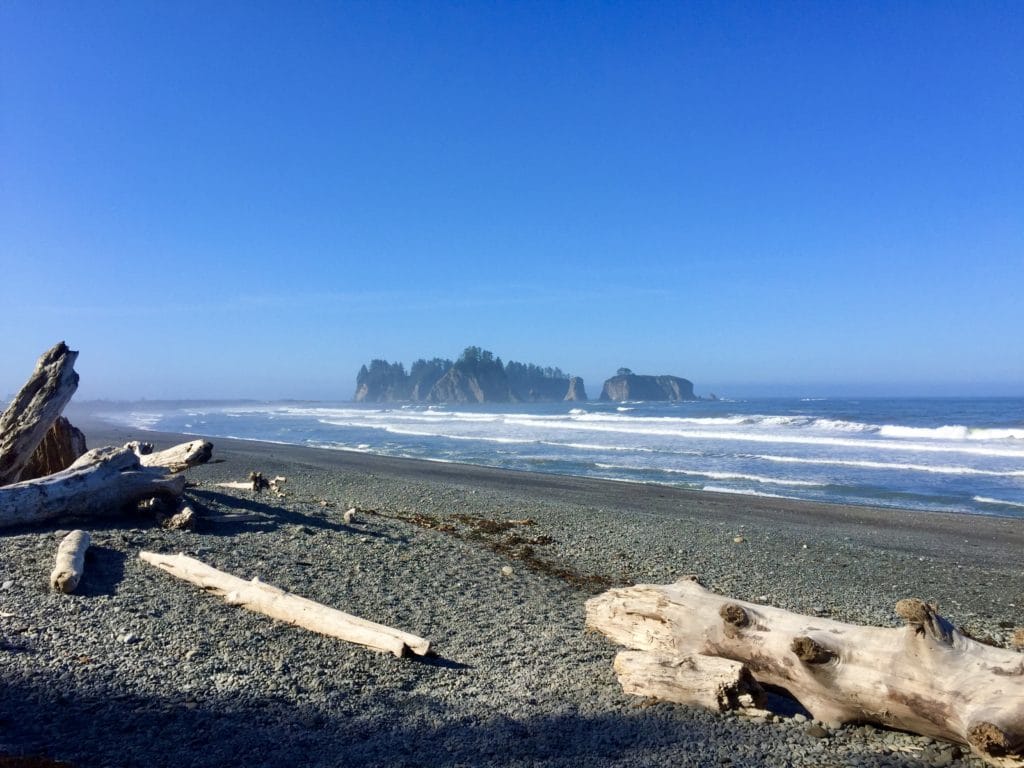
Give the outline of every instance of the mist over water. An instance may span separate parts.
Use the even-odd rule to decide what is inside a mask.
[[[415,458],[686,487],[699,490],[926,510],[1024,516],[1024,398],[978,399],[785,399],[674,403],[584,403],[466,406],[315,404],[278,403],[199,406],[189,403],[106,411],[103,418],[148,429],[263,440]]]

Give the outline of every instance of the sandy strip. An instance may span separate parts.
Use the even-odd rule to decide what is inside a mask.
[[[816,739],[798,719],[751,723],[666,704],[647,707],[621,693],[610,667],[616,647],[582,629],[582,601],[609,584],[670,581],[691,572],[722,593],[849,621],[895,624],[894,601],[911,595],[938,602],[948,616],[977,635],[1007,642],[1024,604],[1024,521],[836,506],[535,474],[215,438],[214,463],[189,471],[190,495],[204,519],[196,532],[167,532],[138,519],[89,528],[94,542],[80,589],[73,596],[50,593],[46,582],[59,533],[51,528],[24,529],[0,536],[0,754],[46,754],[79,765],[628,765],[923,765],[952,756],[927,740],[848,727]],[[236,609],[137,561],[139,549],[189,554],[244,578],[255,577],[337,608],[429,638],[440,656],[427,662],[398,659],[288,626]],[[186,438],[89,423],[83,425],[91,446],[146,438],[162,449]],[[253,470],[289,477],[283,499],[215,487],[216,483],[243,479]],[[346,526],[342,514],[350,505],[369,510]]]

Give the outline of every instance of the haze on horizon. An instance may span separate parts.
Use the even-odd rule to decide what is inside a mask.
[[[290,398],[340,400],[351,398],[358,367],[373,358],[455,357],[468,345],[583,376],[592,395],[618,367],[689,377],[700,395],[1022,395],[1024,312],[1024,8],[1012,2],[816,4],[605,3],[66,3],[13,0],[0,5],[0,258],[4,286],[0,397],[20,388],[40,353],[62,338],[79,351],[80,399]]]

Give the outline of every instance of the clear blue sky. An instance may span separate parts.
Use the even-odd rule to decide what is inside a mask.
[[[81,398],[175,397],[349,398],[361,362],[456,355],[468,344],[583,375],[593,396],[617,367],[687,376],[702,393],[1023,394],[1024,383],[1024,6],[1019,2],[796,3],[60,2],[6,0],[0,4],[0,396],[18,389],[40,352],[61,338],[80,351]]]

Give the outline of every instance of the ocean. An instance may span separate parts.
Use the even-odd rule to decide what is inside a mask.
[[[250,439],[413,458],[683,487],[698,490],[851,504],[988,515],[1024,516],[1024,398],[940,399],[746,399],[673,403],[656,402],[454,405],[319,403],[139,403],[123,408],[99,409],[105,420],[151,430]]]

